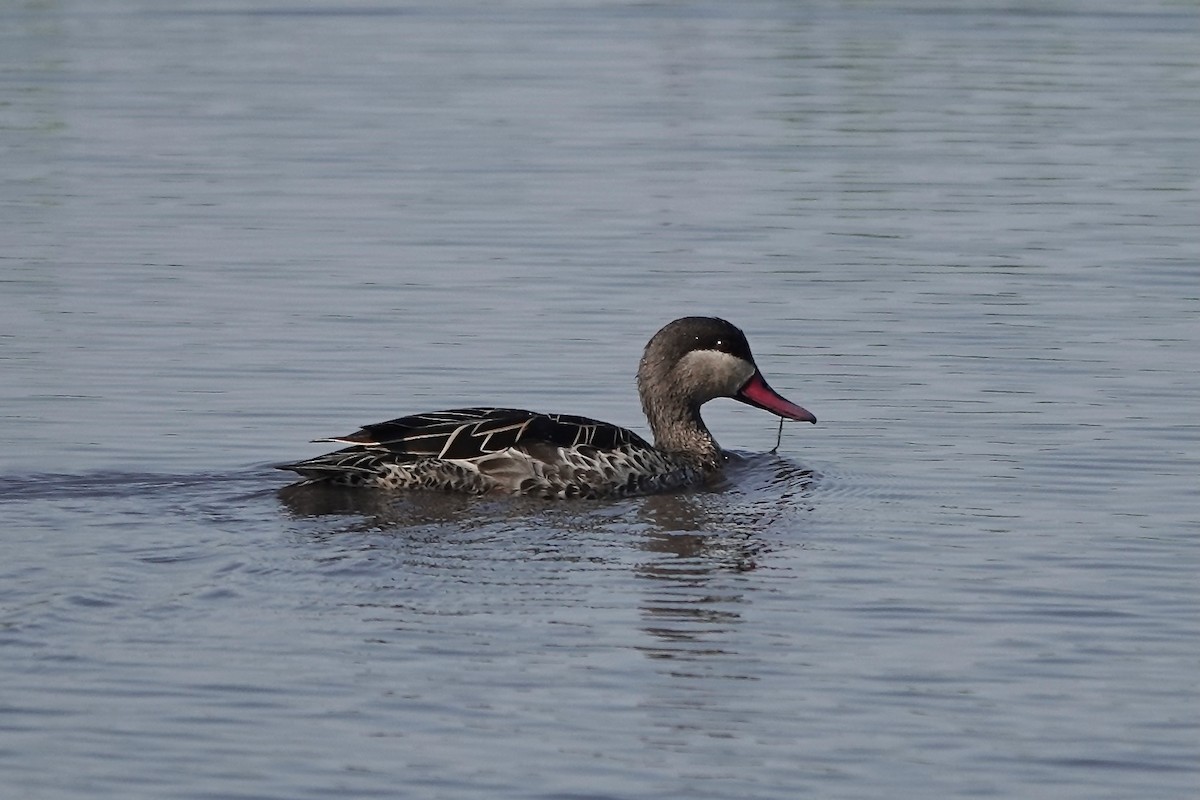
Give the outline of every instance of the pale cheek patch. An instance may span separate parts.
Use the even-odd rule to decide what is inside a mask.
[[[698,350],[687,353],[680,361],[676,369],[684,376],[698,387],[703,387],[711,398],[733,395],[755,372],[754,366],[742,359],[724,352],[712,350]]]

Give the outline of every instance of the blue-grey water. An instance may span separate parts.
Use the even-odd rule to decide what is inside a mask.
[[[314,3],[303,0],[15,0],[0,12],[0,783],[12,798],[1033,798],[1184,800],[1200,787],[1200,16],[1196,2],[707,2]],[[776,456],[774,417],[724,400],[705,413],[723,445],[750,454],[716,490],[604,504],[289,491],[271,464],[324,451],[308,441],[407,413],[480,403],[591,415],[645,431],[632,378],[645,339],[673,316],[718,313],[745,328],[767,380],[822,421],[786,427]]]

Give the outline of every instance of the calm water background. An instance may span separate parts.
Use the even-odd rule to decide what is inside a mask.
[[[364,4],[48,0],[6,3],[0,15],[0,773],[7,796],[25,798],[590,797],[594,798],[1193,797],[1200,782],[1200,422],[1200,10],[1195,3],[583,2]],[[685,313],[720,313],[745,328],[767,378],[822,421],[786,429],[779,456],[752,456],[720,491],[599,505],[284,493],[271,463],[322,452],[307,440],[410,412],[479,402],[593,415],[645,430],[631,378],[643,343],[660,324]],[[775,443],[773,417],[721,401],[706,416],[725,446],[760,454]]]

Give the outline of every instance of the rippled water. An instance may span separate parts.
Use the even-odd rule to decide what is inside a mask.
[[[273,2],[19,3],[0,11],[0,313],[0,774],[14,797],[361,797],[834,798],[923,797],[1187,798],[1200,780],[1198,600],[1200,325],[1200,16],[1194,3],[1059,2],[1043,6],[909,3],[541,3],[336,6]],[[663,322],[684,313],[720,313],[743,327],[772,386],[817,413],[819,426],[787,425],[777,456],[773,417],[718,401],[705,416],[723,444],[747,454],[716,490],[611,503],[565,503],[292,490],[270,464],[321,452],[307,440],[406,413],[471,404],[502,404],[589,415],[644,429],[632,379],[642,345]]]

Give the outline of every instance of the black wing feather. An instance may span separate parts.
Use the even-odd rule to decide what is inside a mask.
[[[511,408],[465,408],[413,415],[366,426],[354,434],[332,440],[346,444],[385,449],[397,454],[446,459],[472,459],[509,448],[547,444],[559,447],[574,447],[587,445],[601,449],[611,449],[630,444],[650,447],[644,439],[630,431],[611,424],[580,416],[561,414],[544,414]]]

